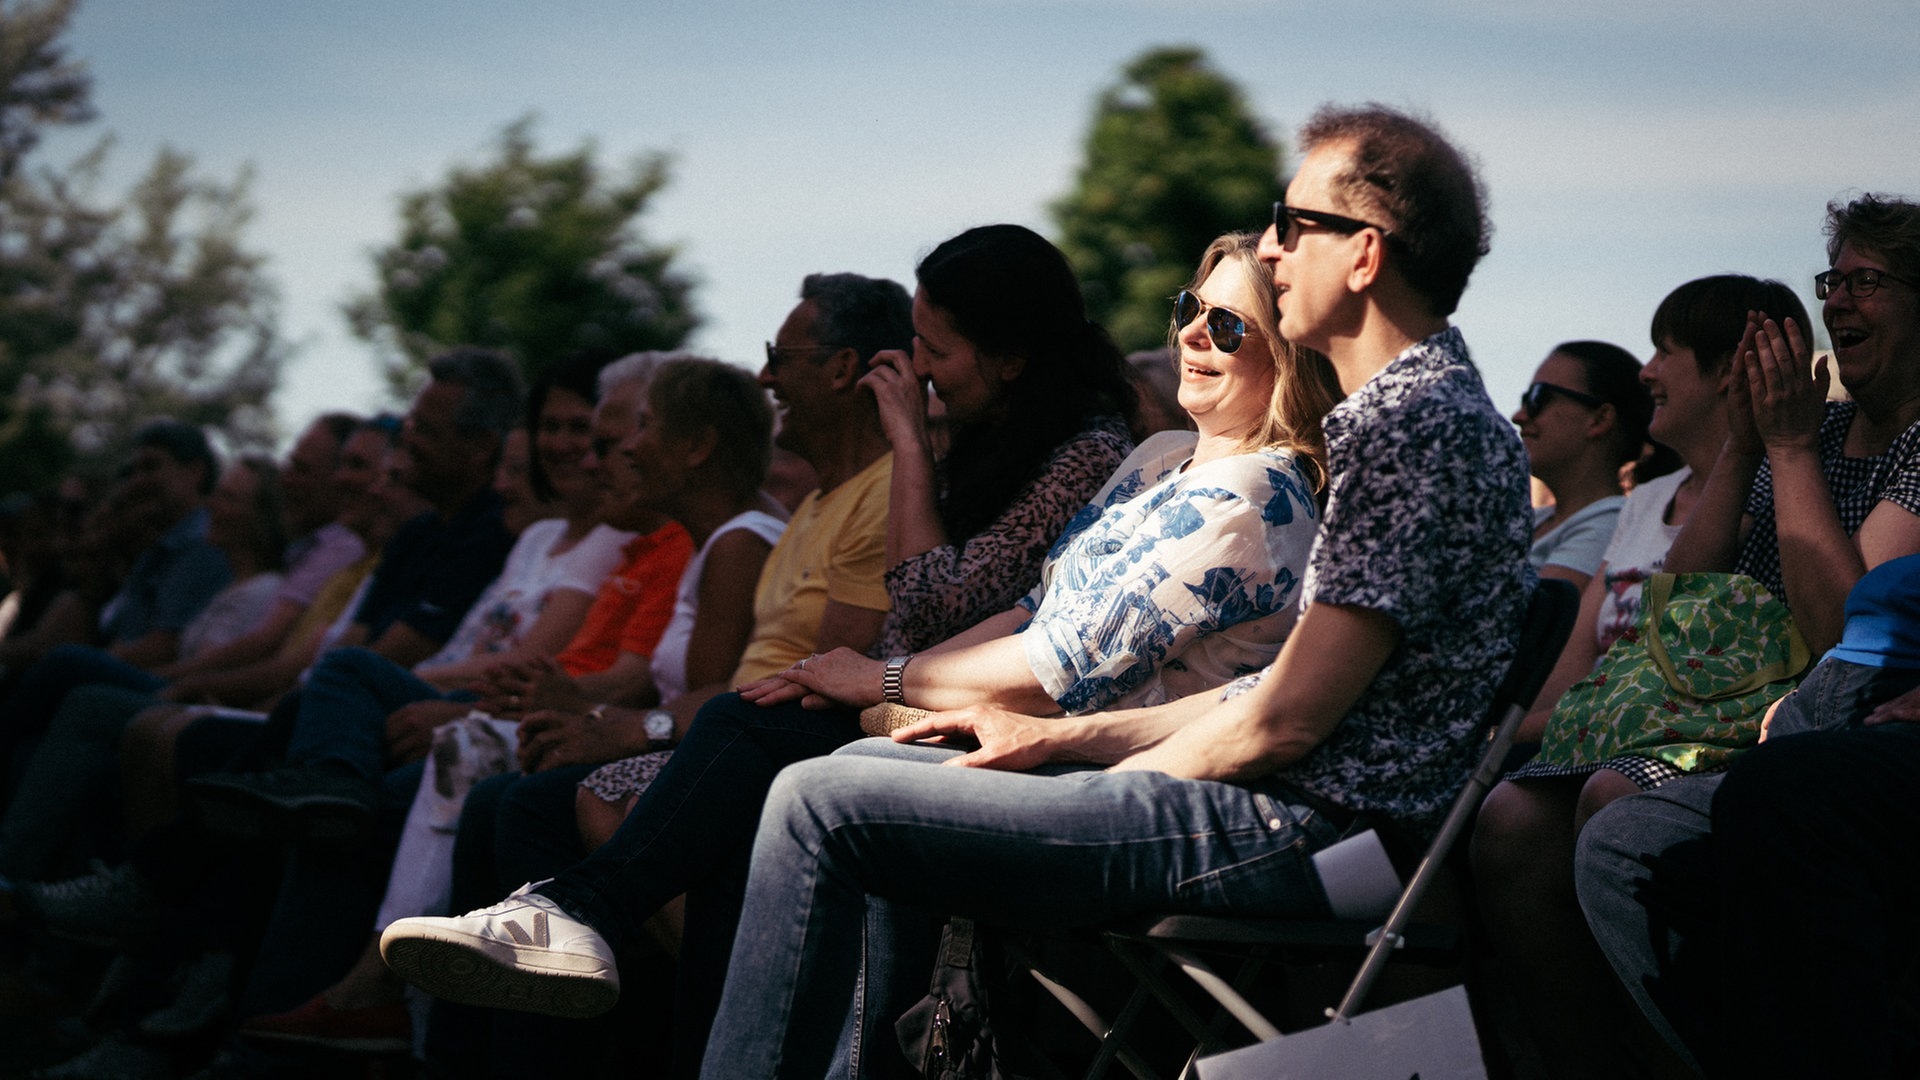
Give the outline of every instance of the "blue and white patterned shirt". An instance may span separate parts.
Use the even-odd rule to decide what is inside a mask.
[[[1297,617],[1300,579],[1318,529],[1318,509],[1309,480],[1293,454],[1275,449],[1239,454],[1188,468],[1192,436],[1183,432],[1185,444],[1159,437],[1147,441],[1123,464],[1101,497],[1075,517],[1050,553],[1038,591],[1022,603],[1035,613],[1021,641],[1030,667],[1048,693],[1068,713],[1155,704],[1221,684],[1270,662]]]
[[[1325,423],[1331,484],[1324,528],[1307,570],[1304,601],[1356,606],[1389,615],[1399,624],[1400,644],[1329,739],[1302,759],[1277,771],[1274,778],[1356,811],[1374,811],[1425,832],[1436,828],[1478,749],[1473,737],[1510,662],[1535,576],[1527,560],[1532,525],[1526,456],[1512,425],[1493,407],[1457,329],[1450,328],[1409,348],[1328,414]],[[1249,689],[1258,676],[1229,688],[1227,696]]]

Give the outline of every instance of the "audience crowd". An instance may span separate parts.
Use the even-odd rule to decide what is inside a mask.
[[[926,994],[950,917],[1008,934],[1064,934],[1156,911],[1323,920],[1333,911],[1316,853],[1372,828],[1404,872],[1464,782],[1537,580],[1557,576],[1581,590],[1579,617],[1457,859],[1481,1040],[1493,1074],[1526,1077],[1920,1075],[1912,921],[1920,900],[1920,201],[1862,193],[1826,207],[1826,270],[1811,284],[1833,350],[1815,360],[1811,318],[1792,287],[1731,272],[1678,284],[1652,314],[1648,357],[1591,339],[1552,345],[1509,420],[1490,400],[1452,316],[1491,235],[1472,159],[1428,121],[1384,106],[1323,107],[1299,134],[1303,158],[1270,222],[1213,240],[1171,304],[1168,348],[1124,357],[1092,320],[1066,257],[1026,227],[987,224],[932,245],[910,287],[849,272],[807,275],[758,372],[684,353],[526,358],[461,347],[437,357],[405,416],[321,415],[279,461],[221,457],[200,428],[153,419],[110,484],[81,476],[0,502],[0,946],[15,1071],[50,1077],[623,1075],[732,1078],[921,1076],[929,1063],[897,1024]],[[1021,995],[999,996],[1000,1032],[1050,1023]],[[1075,1072],[1094,1049],[1057,1031],[1042,1041]]]

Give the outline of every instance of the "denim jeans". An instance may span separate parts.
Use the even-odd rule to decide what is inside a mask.
[[[377,782],[384,772],[384,745],[387,717],[408,703],[443,697],[437,689],[386,658],[362,647],[330,650],[318,660],[300,694],[299,714],[286,753],[286,763],[297,765],[327,764],[345,769],[370,782]]]
[[[135,715],[159,701],[150,692],[109,683],[80,685],[67,693],[46,732],[29,757],[14,797],[0,818],[0,873],[20,881],[45,877],[63,851],[72,851],[74,826],[89,816],[108,811],[119,817],[119,765],[121,736]]]
[[[1178,779],[1155,772],[1077,771],[1047,776],[936,766],[946,753],[929,747],[922,762],[848,753],[795,765],[782,772],[770,792],[755,844],[746,901],[702,1075],[712,1077],[815,1077],[827,1074],[848,1041],[844,1029],[856,1007],[869,896],[1024,928],[1081,925],[1158,910],[1325,918],[1329,910],[1309,856],[1338,839],[1341,828],[1304,805],[1289,803],[1285,786],[1269,781],[1247,786]]]
[[[115,658],[103,649],[80,645],[63,645],[53,649],[27,669],[11,693],[0,704],[0,765],[4,763],[18,745],[43,733],[70,690],[87,685],[102,684],[151,693],[163,686],[163,681],[143,669]]]
[[[1910,915],[1920,904],[1920,726],[1899,723],[1775,737],[1741,758],[1721,777],[1682,781],[1616,803],[1595,816],[1582,836],[1576,874],[1583,905],[1603,949],[1656,1028],[1671,1041],[1684,1044],[1711,1076],[1915,1076],[1920,1051],[1911,974],[1919,950]]]

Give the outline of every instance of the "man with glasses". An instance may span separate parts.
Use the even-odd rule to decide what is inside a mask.
[[[1800,557],[1820,576],[1787,581],[1796,624],[1816,648],[1839,642],[1774,716],[1771,737],[1720,774],[1684,778],[1608,805],[1590,820],[1579,841],[1575,878],[1589,925],[1623,984],[1662,1037],[1713,1075],[1886,1077],[1920,1074],[1920,1032],[1910,1020],[1920,1001],[1911,978],[1919,952],[1910,917],[1920,901],[1920,728],[1920,697],[1887,700],[1912,684],[1920,601],[1912,584],[1920,541],[1920,255],[1920,201],[1870,194],[1828,206],[1829,269],[1813,279],[1834,351],[1831,368],[1858,405],[1854,414],[1829,405],[1817,447],[1783,445],[1767,430],[1763,454],[1729,447],[1715,471],[1745,463],[1737,478],[1764,473],[1765,516],[1752,530],[1772,526],[1772,498],[1784,502],[1813,483],[1829,505],[1857,507],[1843,556]],[[1779,369],[1755,362],[1757,340],[1743,341],[1755,405],[1825,388],[1824,378],[1805,377],[1805,340],[1791,342],[1770,323],[1749,332],[1772,337]],[[1778,549],[1807,549],[1831,523],[1789,508],[1778,514]],[[1783,737],[1781,717],[1810,714],[1815,729]],[[1849,590],[1844,604],[1818,602],[1836,585]],[[1828,477],[1810,473],[1838,458]],[[1844,634],[1825,628],[1844,617]]]
[[[1330,356],[1349,397],[1326,418],[1331,499],[1306,577],[1306,611],[1274,664],[1227,687],[1162,706],[1072,718],[1029,718],[986,707],[935,715],[898,733],[900,741],[945,735],[979,750],[868,741],[783,771],[766,805],[723,1004],[704,1062],[709,1077],[825,1075],[856,998],[868,1006],[862,1024],[887,1023],[888,989],[925,984],[925,956],[893,956],[889,974],[863,965],[862,925],[894,905],[868,906],[869,897],[1012,924],[1063,926],[1170,908],[1326,917],[1329,903],[1309,853],[1335,843],[1365,810],[1425,831],[1435,827],[1473,752],[1470,738],[1513,651],[1532,576],[1526,562],[1530,523],[1526,462],[1515,433],[1491,403],[1448,318],[1486,244],[1480,189],[1469,163],[1428,124],[1387,108],[1324,109],[1302,133],[1308,153],[1260,250],[1273,272],[1283,333]],[[887,1054],[892,1032],[861,1030],[850,1045],[861,1055]]]

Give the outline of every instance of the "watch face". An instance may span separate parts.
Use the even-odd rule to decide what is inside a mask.
[[[657,741],[665,741],[672,738],[675,728],[672,714],[663,710],[656,710],[647,714],[644,721],[645,732],[649,739]]]

